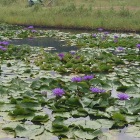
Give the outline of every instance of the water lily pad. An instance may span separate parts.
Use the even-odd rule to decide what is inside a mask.
[[[98,136],[102,134],[103,133],[99,130],[94,131],[92,132],[88,132],[80,130],[76,130],[74,133],[76,137],[83,139],[93,139]]]

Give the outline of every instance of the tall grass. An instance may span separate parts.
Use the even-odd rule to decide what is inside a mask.
[[[28,7],[28,5],[27,0],[0,0],[0,10],[1,8],[0,17],[0,22],[5,22],[11,24],[21,24],[28,25],[47,26],[56,27],[77,28],[90,28],[92,29],[101,27],[112,30],[129,30],[140,31],[140,7],[138,7],[139,0],[116,0],[70,0],[72,1],[68,2],[65,0],[55,0],[53,4],[48,6],[47,5],[49,1],[50,0],[44,0],[45,7],[44,5],[44,7],[40,5],[35,5],[31,7]]]

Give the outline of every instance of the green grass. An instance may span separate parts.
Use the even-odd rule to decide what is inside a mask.
[[[43,7],[39,5],[36,5],[32,7],[27,7],[28,3],[27,4],[27,0],[1,0],[0,3],[0,10],[1,8],[0,17],[0,22],[5,22],[11,24],[19,24],[30,25],[58,27],[75,28],[79,28],[92,29],[101,27],[110,30],[117,30],[140,31],[140,13],[139,0],[105,0],[71,0],[70,2],[66,2],[66,0],[54,0],[54,2],[51,6],[47,6],[47,4],[49,0],[44,0],[45,6]]]

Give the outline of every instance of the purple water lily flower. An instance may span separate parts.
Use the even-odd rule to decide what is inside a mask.
[[[136,46],[139,50],[140,48],[140,44],[137,44]]]
[[[0,44],[5,46],[9,45],[9,42],[7,41],[3,41],[1,42],[0,43]]]
[[[8,49],[2,46],[0,46],[0,50],[5,51]]]
[[[122,51],[124,51],[124,48],[122,47],[118,47],[117,50]]]
[[[98,31],[102,32],[103,30],[103,28],[98,28]]]
[[[38,31],[34,30],[31,30],[32,33],[36,33]]]
[[[33,29],[35,27],[31,26],[28,26],[28,29]]]
[[[115,37],[113,38],[118,39],[118,36],[116,35],[113,36]]]
[[[118,93],[118,95],[117,95],[119,100],[128,100],[130,98],[128,94],[124,93]]]
[[[105,35],[109,34],[109,32],[105,31],[107,32],[104,32]]]
[[[95,38],[98,36],[96,34],[92,34],[92,37]]]
[[[70,51],[71,56],[72,55],[75,55],[76,53],[76,51]]]
[[[73,82],[81,82],[82,80],[82,78],[77,76],[78,77],[74,77],[70,80]]]
[[[94,75],[86,75],[81,78],[84,80],[90,80],[94,78]]]
[[[1,48],[1,50],[6,51],[8,49],[6,48]]]
[[[96,93],[104,93],[107,92],[103,89],[101,89],[96,87],[92,87],[90,88],[91,92]]]
[[[60,97],[64,95],[65,93],[63,89],[59,88],[56,88],[52,90],[53,94],[58,97]]]
[[[80,59],[80,56],[77,56],[74,58],[79,59]]]
[[[7,45],[5,46],[9,45],[9,42],[8,41],[3,41],[3,45]]]
[[[63,53],[59,53],[58,55],[61,61],[64,57],[64,54]]]

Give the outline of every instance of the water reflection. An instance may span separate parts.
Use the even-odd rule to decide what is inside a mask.
[[[75,46],[66,46],[66,42],[62,41],[59,40],[59,39],[47,37],[42,37],[38,38],[29,38],[19,39],[15,39],[11,40],[10,44],[11,42],[11,44],[20,45],[26,44],[31,46],[35,46],[47,48],[51,50],[53,52],[68,52],[72,50],[76,50],[79,49]],[[53,47],[56,49],[51,48]]]

